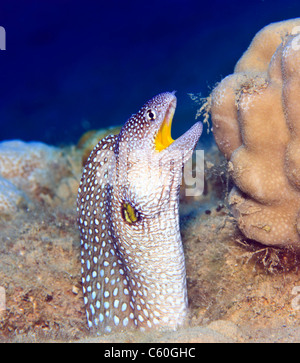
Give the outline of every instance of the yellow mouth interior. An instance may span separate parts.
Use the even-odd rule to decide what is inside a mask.
[[[157,151],[161,151],[163,150],[173,143],[174,140],[172,139],[171,134],[171,128],[173,116],[173,112],[172,115],[169,117],[166,116],[156,136],[155,141],[155,150]]]

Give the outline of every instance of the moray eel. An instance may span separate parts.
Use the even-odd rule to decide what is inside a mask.
[[[78,192],[77,205],[78,220],[81,237],[81,264],[83,293],[88,325],[90,329],[100,333],[134,327],[143,330],[162,326],[174,329],[183,323],[187,312],[187,297],[185,263],[179,225],[179,190],[182,178],[182,168],[185,161],[190,157],[203,130],[200,121],[175,141],[171,138],[171,124],[176,105],[176,98],[174,93],[161,93],[149,101],[125,123],[119,135],[110,135],[99,142],[92,151],[84,169]]]

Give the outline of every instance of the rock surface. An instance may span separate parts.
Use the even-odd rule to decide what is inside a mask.
[[[208,162],[206,170],[205,191],[201,197],[187,197],[182,192],[180,208],[182,237],[186,259],[188,291],[190,312],[187,326],[175,331],[154,331],[146,333],[121,331],[117,334],[109,334],[99,337],[91,336],[88,332],[81,288],[80,265],[80,243],[76,217],[75,203],[78,185],[82,170],[82,153],[75,148],[60,149],[57,170],[68,168],[60,175],[58,185],[48,197],[40,198],[40,194],[30,194],[30,208],[16,208],[12,218],[8,220],[6,216],[0,215],[0,285],[5,291],[6,307],[0,311],[0,341],[26,342],[31,341],[132,342],[248,342],[256,341],[300,342],[299,329],[300,306],[296,287],[300,285],[299,270],[299,255],[291,249],[279,249],[263,246],[245,239],[240,233],[224,202],[227,193],[228,177],[222,158],[216,147],[205,151]]]

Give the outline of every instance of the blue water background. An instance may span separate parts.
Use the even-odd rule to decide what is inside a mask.
[[[256,32],[269,23],[300,16],[300,1],[278,0],[229,1],[161,0],[114,0],[106,1],[46,0],[42,1],[24,0],[2,0],[0,4],[0,25],[6,29],[6,51],[0,51],[0,141],[7,139],[37,140],[56,145],[75,143],[86,130],[121,124],[145,102],[157,93],[177,90],[178,105],[173,124],[173,137],[177,137],[185,131],[195,122],[196,104],[189,99],[188,93],[201,93],[203,97],[207,96],[213,86],[225,76],[232,73],[235,64],[247,47]],[[203,139],[212,139],[204,133]]]

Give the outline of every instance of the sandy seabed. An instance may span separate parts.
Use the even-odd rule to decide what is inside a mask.
[[[83,342],[209,342],[300,342],[300,253],[291,248],[285,249],[267,247],[245,239],[238,229],[226,204],[226,197],[230,186],[224,161],[216,148],[212,147],[206,154],[205,192],[200,198],[185,197],[182,191],[180,209],[182,237],[186,259],[187,279],[190,312],[187,324],[175,332],[159,331],[141,333],[123,331],[98,337],[90,335],[87,328],[80,279],[80,251],[79,234],[76,222],[76,183],[73,182],[73,193],[64,193],[64,185],[59,185],[60,198],[50,195],[44,197],[28,208],[21,208],[12,216],[0,216],[0,285],[5,293],[6,303],[0,312],[0,342],[78,341]],[[73,178],[79,182],[81,174],[81,154],[73,148],[65,152],[73,170]],[[70,180],[64,179],[65,183],[70,186]]]

